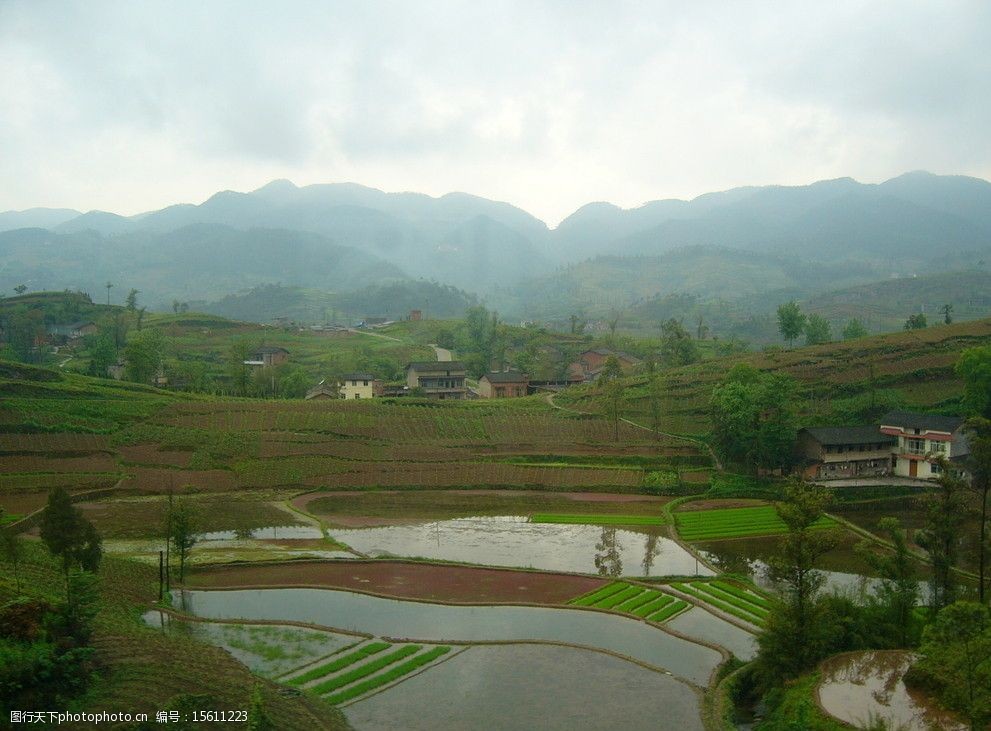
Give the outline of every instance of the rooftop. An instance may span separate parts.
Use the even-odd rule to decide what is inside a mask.
[[[341,380],[368,381],[373,381],[377,378],[373,375],[368,373],[348,373],[341,376]]]
[[[952,433],[962,426],[965,420],[961,417],[935,414],[923,414],[899,410],[895,410],[884,415],[881,420],[881,425]]]
[[[426,371],[432,372],[443,371],[461,371],[465,370],[464,364],[459,361],[422,361],[420,362],[412,362],[407,365],[407,370]]]
[[[881,433],[876,425],[841,427],[810,427],[803,429],[822,445],[853,445],[876,444],[890,444],[895,442],[895,438]]]
[[[513,370],[507,371],[499,371],[487,372],[482,377],[486,379],[491,383],[520,383],[528,380],[528,375],[520,371]]]
[[[284,348],[276,346],[259,346],[261,347],[255,348],[250,351],[252,355],[263,354],[288,353],[289,351]]]

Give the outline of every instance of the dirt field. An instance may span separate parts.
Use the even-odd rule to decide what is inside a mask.
[[[188,576],[188,585],[198,587],[277,586],[301,585],[360,590],[402,598],[472,603],[514,603],[561,604],[576,596],[593,590],[607,582],[596,578],[560,574],[384,561],[358,562],[298,562],[198,570]]]

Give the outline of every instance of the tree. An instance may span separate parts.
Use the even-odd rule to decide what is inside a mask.
[[[977,500],[978,526],[978,599],[983,604],[987,598],[988,576],[988,555],[989,551],[988,530],[991,490],[991,421],[981,417],[974,417],[967,421],[965,427],[970,449],[970,458],[969,463],[971,478],[968,488]]]
[[[174,299],[172,303],[172,308],[175,314],[178,314],[180,309],[180,305],[181,305],[180,301],[176,299]]]
[[[275,727],[264,706],[264,699],[261,690],[261,684],[256,682],[252,689],[247,717],[247,725],[248,731],[274,731]]]
[[[820,315],[816,314],[812,314],[808,316],[805,326],[806,342],[807,345],[813,345],[827,343],[832,339],[831,327],[828,321]]]
[[[879,553],[872,549],[872,543],[865,541],[857,545],[857,552],[881,579],[874,591],[874,597],[880,609],[882,627],[875,627],[875,633],[889,636],[891,645],[904,649],[913,645],[914,611],[919,596],[918,585],[915,573],[915,562],[908,548],[904,532],[897,518],[885,517],[878,522],[879,532],[887,537],[893,548],[893,552]]]
[[[796,435],[794,397],[796,387],[794,380],[787,376],[762,372],[741,363],[732,369],[722,383],[714,387],[710,400],[710,417],[712,422],[714,446],[726,460],[748,466],[758,473],[761,469],[786,467],[790,462]]]
[[[29,363],[40,362],[44,356],[39,344],[45,333],[44,315],[42,309],[18,309],[8,316],[6,323],[6,339],[16,358],[22,362]]]
[[[842,332],[842,336],[843,340],[853,340],[868,336],[867,329],[859,319],[854,318],[847,323]]]
[[[980,346],[963,350],[955,367],[956,374],[964,380],[964,392],[963,401],[965,405],[972,413],[991,418],[991,346]]]
[[[619,442],[619,431],[620,409],[623,399],[625,391],[625,387],[623,381],[618,378],[613,378],[605,383],[604,390],[604,394],[609,404],[610,415],[614,428],[614,441]]]
[[[141,383],[148,383],[161,367],[164,350],[164,343],[161,332],[155,328],[147,331],[141,331],[129,339],[125,348],[126,372],[129,380]]]
[[[228,351],[227,364],[227,369],[236,395],[247,395],[249,377],[249,367],[245,365],[248,355],[248,345],[241,341],[233,341]]]
[[[779,555],[770,560],[770,576],[782,589],[782,599],[772,607],[764,632],[758,637],[759,648],[758,671],[765,684],[771,687],[783,679],[796,677],[822,658],[829,648],[829,624],[825,619],[825,607],[817,601],[826,577],[815,568],[820,558],[835,547],[837,540],[835,532],[815,527],[833,498],[831,491],[821,486],[793,483],[785,487],[784,499],[775,504],[777,514],[787,527],[787,533],[781,538]]]
[[[919,651],[921,658],[912,672],[921,674],[929,681],[929,685],[938,689],[940,699],[946,706],[963,714],[968,720],[972,730],[985,729],[991,720],[991,618],[988,608],[979,603],[959,601],[941,610],[933,623],[926,628]]]
[[[12,568],[16,584],[16,589],[19,594],[21,590],[20,564],[23,559],[23,545],[19,536],[12,530],[0,528],[0,553],[3,557],[4,561],[10,564]],[[3,517],[4,511],[0,507],[0,527],[4,524]]]
[[[944,318],[944,324],[948,325],[952,323],[953,319],[952,315],[954,308],[952,304],[947,303],[942,306],[939,311],[943,314]]]
[[[932,607],[935,612],[956,601],[957,583],[953,567],[957,563],[959,534],[967,515],[967,485],[963,480],[953,475],[946,460],[941,459],[937,462],[943,467],[940,476],[933,487],[919,499],[925,516],[925,527],[916,533],[916,541],[928,554],[932,574],[930,579]]]
[[[615,354],[610,354],[605,361],[599,376],[599,380],[603,383],[607,383],[621,377],[622,375],[622,369],[618,359]]]
[[[82,513],[73,505],[67,491],[61,487],[55,487],[49,494],[48,501],[40,522],[40,536],[51,554],[61,560],[62,568],[65,577],[67,601],[70,601],[70,570],[77,568],[93,573],[98,568],[102,555],[102,542],[92,523],[83,517]]]
[[[125,303],[126,309],[131,312],[135,312],[137,308],[137,295],[139,294],[139,290],[132,288],[129,292],[126,298]]]
[[[195,526],[196,520],[195,514],[191,506],[184,500],[172,500],[170,495],[169,515],[167,521],[172,548],[179,561],[179,578],[180,584],[184,579],[184,569],[190,553],[197,541]]]
[[[696,339],[700,341],[704,340],[707,335],[709,331],[709,327],[704,323],[704,316],[700,314],[698,316],[696,331]]]
[[[27,286],[23,284],[20,284],[16,286],[15,285],[14,290],[17,295],[21,295],[27,290]]]
[[[791,346],[796,339],[801,335],[805,327],[806,321],[806,317],[796,302],[793,300],[789,302],[781,305],[777,309],[778,328],[784,340]]]
[[[144,317],[146,313],[146,307],[143,306],[136,311],[136,324],[138,331],[142,331],[142,325]]]
[[[698,361],[700,357],[697,345],[679,321],[671,317],[661,325],[661,355],[666,364],[672,366],[687,365]]]
[[[116,363],[117,357],[112,332],[102,328],[96,335],[89,336],[85,342],[89,359],[88,375],[100,377],[108,377],[108,368]]]
[[[621,311],[615,310],[610,312],[607,324],[609,331],[609,341],[611,346],[615,346],[615,338],[616,332],[622,313]]]
[[[910,315],[904,326],[905,330],[923,329],[927,327],[927,319],[924,313],[915,313],[917,314]]]

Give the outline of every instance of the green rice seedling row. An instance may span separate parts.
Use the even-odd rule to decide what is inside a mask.
[[[439,646],[416,656],[409,660],[393,667],[380,674],[326,697],[324,699],[332,704],[337,704],[355,698],[404,676],[444,655],[450,651],[450,646]]]
[[[293,677],[287,681],[290,685],[299,686],[338,671],[342,669],[391,647],[391,644],[383,642],[375,642],[366,645],[348,654],[314,668],[298,676]]]
[[[643,587],[629,586],[626,589],[598,602],[592,606],[605,609],[611,609],[638,595],[644,591]]]
[[[687,540],[697,540],[778,534],[786,532],[787,528],[776,512],[773,506],[734,508],[681,512],[675,513],[675,520],[680,536]],[[814,526],[823,528],[835,525],[833,518],[823,517]]]
[[[312,691],[321,695],[326,694],[360,680],[421,650],[422,645],[406,645],[386,655],[379,657],[352,670],[330,679],[313,687]]]
[[[753,590],[745,589],[725,581],[719,580],[712,580],[710,584],[724,591],[747,601],[769,611],[772,605],[769,599]]]
[[[563,514],[544,514],[533,514],[529,521],[533,523],[575,524],[596,525],[661,526],[666,522],[663,516],[641,515],[585,515]]]
[[[766,600],[759,598],[757,599],[763,603],[759,604],[755,601],[753,596],[739,595],[725,590],[711,582],[700,582],[694,585],[701,590],[717,598],[751,612],[759,616],[765,616],[769,610]]]
[[[768,615],[768,610],[756,606],[746,601],[725,593],[705,583],[699,583],[692,586],[700,592],[700,596],[706,601],[716,600],[735,607],[740,610],[751,614],[763,620]]]
[[[643,605],[654,600],[660,595],[660,591],[648,590],[630,599],[615,608],[616,611],[632,613],[634,609],[638,608]]]
[[[731,615],[756,625],[762,626],[764,620],[763,616],[758,615],[751,611],[745,610],[700,591],[696,589],[691,585],[679,583],[672,583],[671,586],[676,589],[697,599],[701,602],[712,606]]]
[[[674,601],[674,597],[662,593],[660,596],[645,604],[635,609],[631,613],[639,617],[643,618],[658,611]]]
[[[629,585],[623,582],[614,582],[584,595],[572,599],[567,603],[577,606],[590,606],[601,600],[619,592]]]
[[[659,611],[647,617],[648,620],[657,623],[661,623],[666,621],[687,608],[689,604],[682,600],[675,600]]]

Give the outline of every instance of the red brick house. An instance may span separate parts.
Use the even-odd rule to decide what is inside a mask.
[[[507,371],[498,371],[485,373],[478,381],[478,392],[480,398],[526,397],[529,385],[529,375],[515,370]]]

